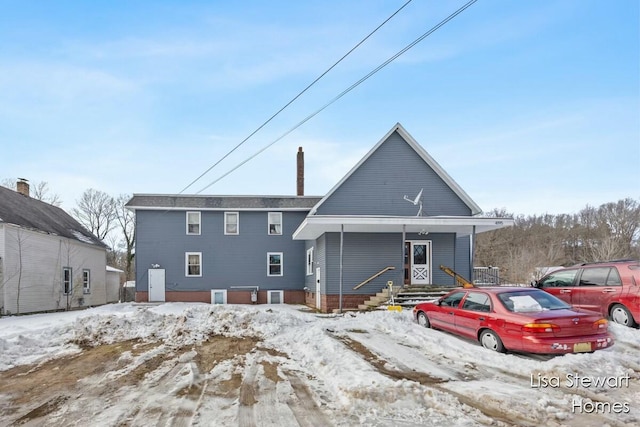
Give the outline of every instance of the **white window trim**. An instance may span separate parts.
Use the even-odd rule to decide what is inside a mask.
[[[227,304],[227,290],[225,289],[212,289],[211,292],[211,304],[214,305],[216,304],[214,295],[217,293],[223,293],[223,300],[222,304]]]
[[[283,270],[284,272],[283,263],[284,265],[283,257],[283,253],[281,252],[268,252],[267,255],[267,276],[270,277],[279,277],[283,276]],[[279,255],[280,257],[280,274],[271,274],[270,271],[270,257],[273,255]]]
[[[201,235],[202,225],[201,216],[201,212],[197,211],[187,211],[186,214],[186,234],[189,235]],[[197,214],[198,233],[194,233],[189,231],[189,218],[190,214]]]
[[[239,212],[224,212],[224,234],[227,235],[239,235]],[[236,232],[234,233],[227,232],[227,224],[228,226],[227,217],[230,215],[236,215],[237,220],[236,225]]]
[[[203,265],[202,252],[185,252],[185,277],[202,277],[203,269]],[[191,255],[198,255],[199,257],[200,274],[196,275],[192,274],[189,274],[189,256]]]
[[[280,303],[277,304],[284,304],[284,291],[280,290],[270,290],[268,291],[267,292],[267,304],[272,304],[272,294],[275,293],[279,293],[280,295]]]
[[[282,212],[268,212],[267,215],[268,220],[268,224],[267,231],[268,235],[282,235],[283,233],[283,217]],[[270,221],[272,213],[280,217],[279,218],[280,232],[278,233],[271,233],[271,226],[272,222]]]
[[[83,269],[83,277],[82,275],[83,281],[83,294],[90,294],[91,292],[91,273],[89,269]],[[85,283],[85,273],[87,279]]]
[[[306,255],[306,275],[309,276],[314,274],[314,248],[312,247],[307,250]]]
[[[63,295],[69,295],[73,293],[73,269],[70,267],[63,267],[62,272],[62,291]],[[69,283],[68,292],[65,292],[65,271],[69,270]]]

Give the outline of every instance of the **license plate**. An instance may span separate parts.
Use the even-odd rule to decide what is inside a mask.
[[[576,343],[575,345],[574,343],[573,351],[577,353],[578,352],[589,352],[592,350],[591,347],[591,343]]]

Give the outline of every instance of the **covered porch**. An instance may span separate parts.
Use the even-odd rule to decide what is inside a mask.
[[[322,257],[326,269],[315,290],[325,295],[336,295],[341,308],[344,295],[375,293],[376,284],[355,290],[353,284],[358,283],[388,267],[394,266],[395,272],[388,273],[378,280],[377,286],[393,277],[394,285],[429,285],[434,283],[434,273],[442,281],[439,265],[444,262],[454,269],[460,269],[459,273],[471,278],[473,271],[473,237],[477,234],[513,225],[513,218],[488,218],[461,216],[402,217],[398,216],[327,216],[313,215],[307,217],[293,234],[293,239],[313,242],[326,241],[323,249],[334,257],[326,256]],[[374,236],[388,235],[384,240]],[[345,239],[348,235],[347,244],[345,248]]]

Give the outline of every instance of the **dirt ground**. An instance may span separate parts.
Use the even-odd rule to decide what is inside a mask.
[[[279,411],[274,407],[262,412],[253,410],[259,399],[277,405],[284,400],[300,426],[327,426],[331,424],[315,403],[312,393],[296,373],[278,367],[286,355],[263,347],[257,339],[214,336],[202,344],[186,348],[169,348],[159,342],[149,343],[128,341],[94,347],[83,346],[81,353],[35,365],[20,366],[0,373],[0,420],[0,425],[32,426],[51,425],[98,425],[100,411],[119,411],[116,424],[120,426],[149,425],[216,425],[215,419],[199,419],[212,403],[224,409],[236,406],[235,421],[230,425],[249,426],[259,425],[260,418],[271,417]],[[279,383],[287,383],[290,393],[287,397],[269,398]],[[135,355],[145,362],[136,365],[127,364],[128,359],[134,360]],[[234,415],[220,416],[220,422],[233,421]],[[140,398],[131,400],[132,395]]]

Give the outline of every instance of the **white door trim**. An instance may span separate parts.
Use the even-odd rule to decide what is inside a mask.
[[[432,241],[428,240],[421,240],[419,241],[411,241],[410,262],[410,276],[411,284],[416,285],[432,284]],[[415,261],[414,254],[415,246],[424,246],[425,254],[424,259],[425,257],[426,264],[418,264],[413,261]]]
[[[148,269],[148,298],[149,302],[165,302],[165,269]]]

